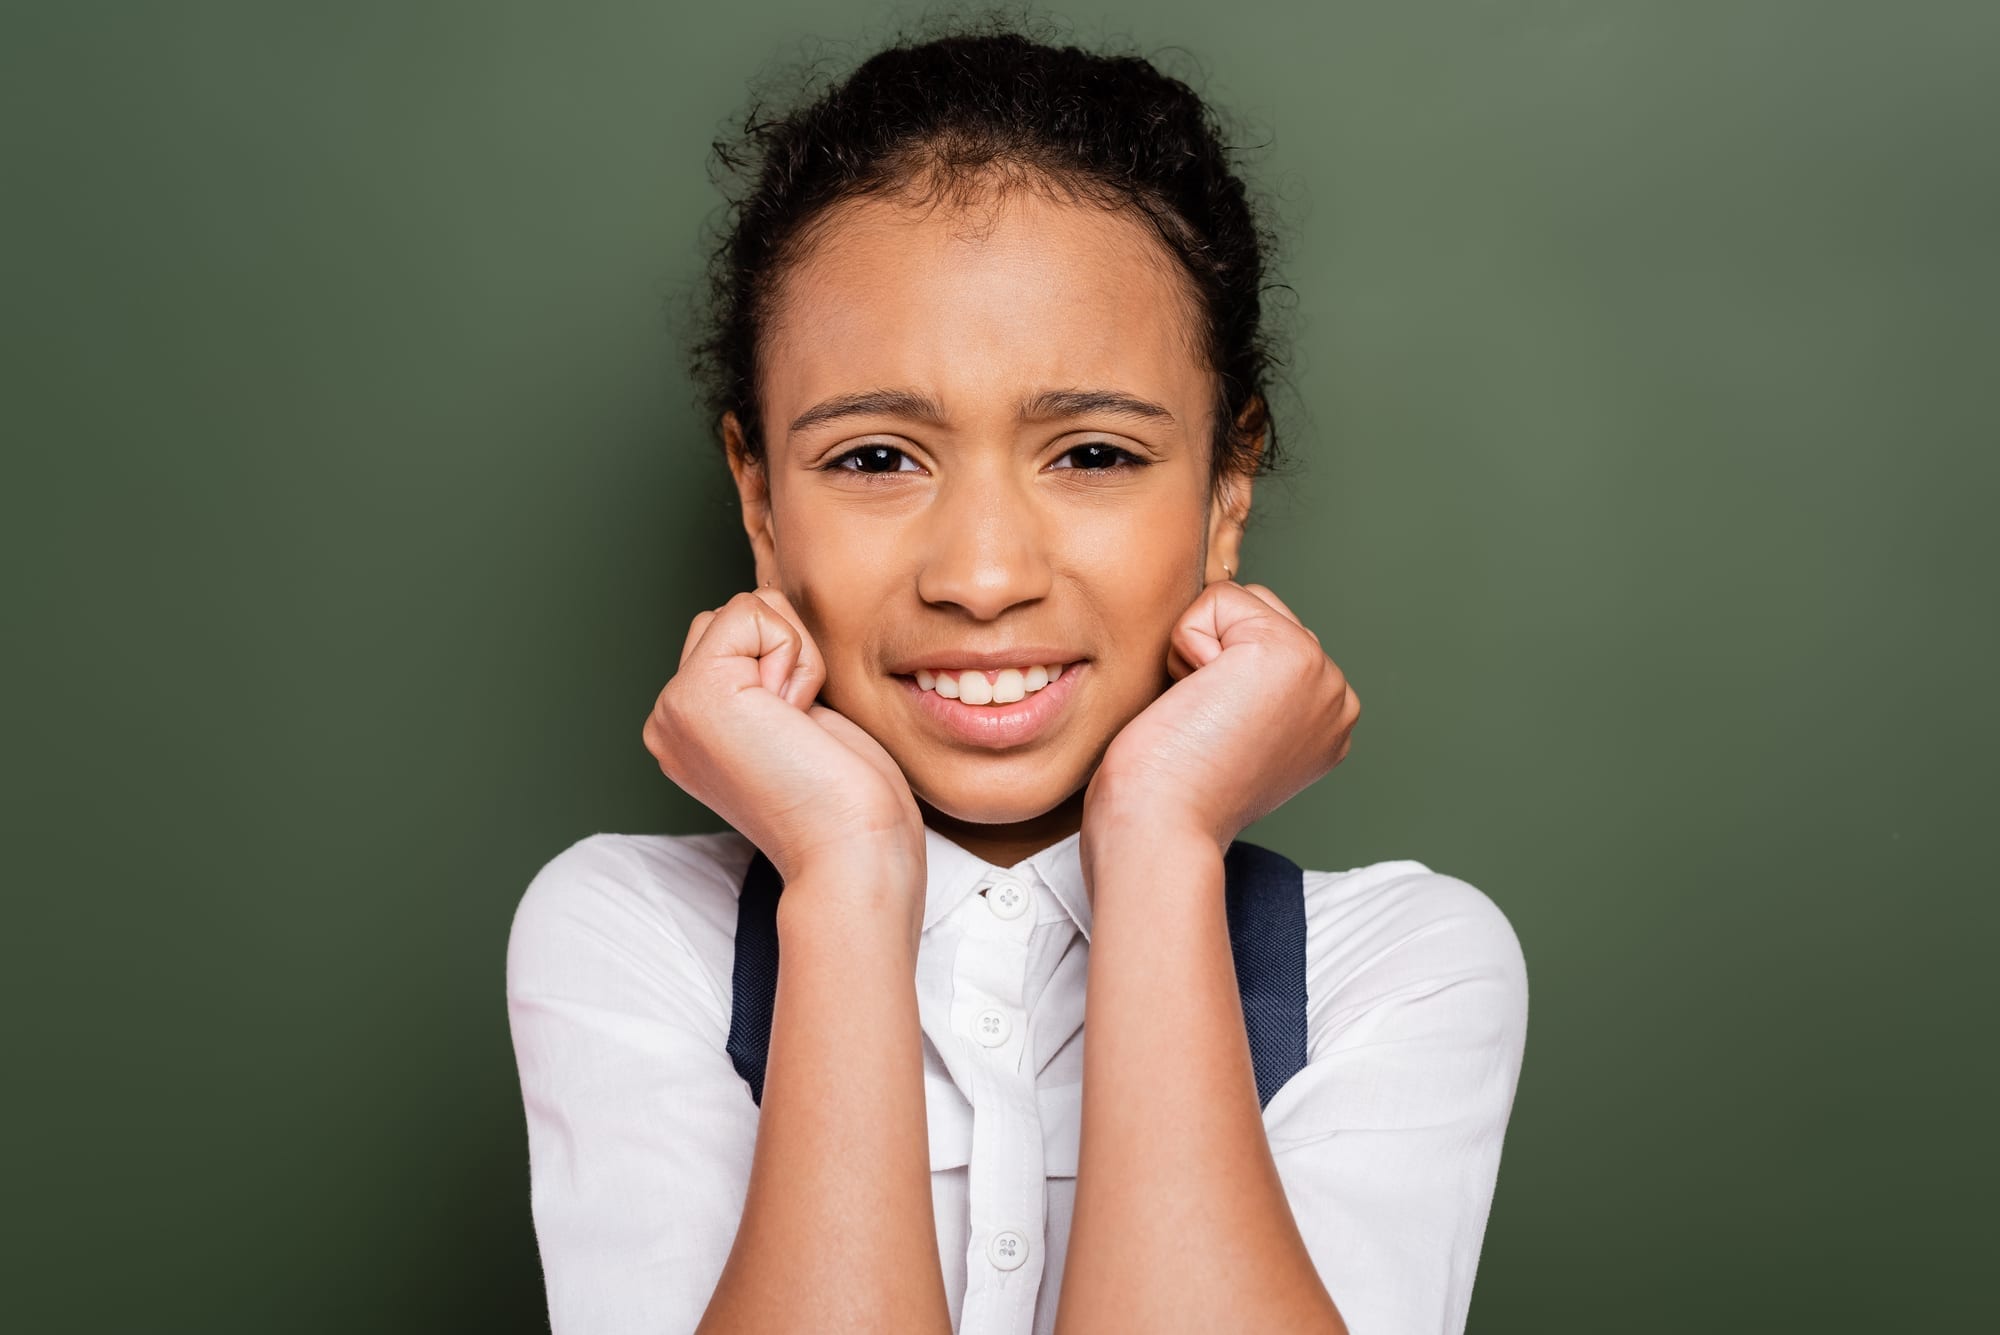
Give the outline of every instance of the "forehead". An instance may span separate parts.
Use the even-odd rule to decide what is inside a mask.
[[[774,431],[789,407],[835,394],[879,387],[921,388],[938,395],[954,415],[1013,405],[1025,389],[1074,386],[1113,387],[1167,403],[1185,423],[1196,423],[1207,391],[1208,371],[1194,348],[1194,292],[1174,257],[1141,219],[1127,212],[1049,198],[1032,189],[1013,189],[966,206],[945,202],[923,207],[881,197],[845,202],[828,215],[798,262],[784,275],[764,338],[761,386]]]

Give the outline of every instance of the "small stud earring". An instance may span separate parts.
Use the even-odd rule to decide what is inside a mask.
[[[1233,579],[1233,572],[1230,566],[1225,562],[1225,579]]]

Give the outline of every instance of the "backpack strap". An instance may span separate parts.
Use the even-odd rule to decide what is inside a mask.
[[[732,980],[732,1010],[727,1050],[738,1073],[747,1083],[754,1103],[761,1104],[778,975],[779,940],[775,915],[783,882],[774,866],[758,848],[751,859],[740,888]]]
[[[1231,844],[1224,857],[1226,912],[1230,942],[1261,1108],[1307,1063],[1306,926],[1302,868],[1283,855],[1239,839]],[[740,889],[732,981],[732,1012],[726,1050],[755,1102],[761,1105],[778,974],[777,906],[783,883],[775,867],[759,849],[752,856]]]
[[[1238,839],[1232,842],[1224,857],[1227,922],[1243,1013],[1255,1071],[1261,1109],[1292,1076],[1308,1064],[1308,1041],[1306,970],[1306,924],[1302,867],[1279,853]]]

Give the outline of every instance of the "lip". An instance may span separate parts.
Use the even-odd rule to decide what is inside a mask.
[[[1053,728],[1076,689],[1076,682],[1089,671],[1089,660],[1079,660],[1066,666],[1058,679],[1021,700],[1003,705],[966,705],[920,688],[913,675],[897,674],[897,678],[913,696],[915,708],[959,741],[995,750],[1021,746]]]
[[[1011,666],[1024,668],[1030,665],[1066,664],[1085,661],[1077,658],[1074,650],[1042,645],[1026,645],[988,651],[962,650],[946,650],[925,658],[909,660],[889,667],[893,674],[909,676],[921,668],[933,671],[996,670]]]

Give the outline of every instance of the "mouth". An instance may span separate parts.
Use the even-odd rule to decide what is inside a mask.
[[[1052,679],[1048,667],[936,673],[925,669],[915,674],[896,674],[919,713],[941,730],[960,742],[993,750],[1021,746],[1054,729],[1090,665],[1088,659],[1053,665]]]

